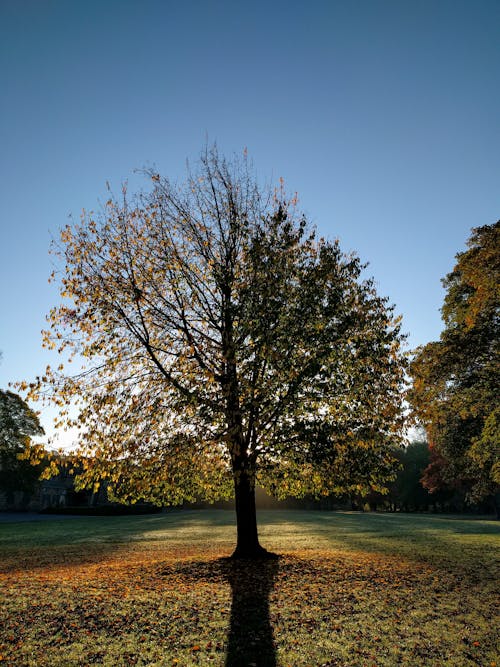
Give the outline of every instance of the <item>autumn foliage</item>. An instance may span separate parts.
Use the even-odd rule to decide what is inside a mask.
[[[30,385],[31,398],[49,397],[61,410],[59,425],[80,427],[81,485],[97,485],[105,479],[113,496],[127,502],[143,499],[166,505],[188,500],[236,496],[239,552],[258,552],[254,491],[256,482],[277,496],[383,489],[395,470],[393,452],[402,442],[402,390],[404,374],[399,320],[385,299],[377,296],[373,281],[361,278],[364,267],[357,256],[343,254],[337,241],[320,240],[297,209],[296,197],[287,197],[282,184],[272,193],[259,188],[247,158],[226,161],[214,148],[203,152],[198,167],[180,187],[153,171],[146,172],[153,189],[134,197],[110,197],[100,214],[83,214],[81,222],[65,227],[56,251],[63,264],[55,276],[64,302],[49,313],[50,328],[44,335],[45,345],[86,364],[82,371],[72,375],[63,364]],[[72,403],[78,405],[77,415],[66,407]]]
[[[447,290],[442,311],[445,326],[439,341],[429,343],[418,350],[411,365],[413,384],[409,397],[416,415],[426,428],[432,455],[431,464],[424,476],[424,482],[430,490],[460,486],[466,490],[470,499],[476,501],[499,493],[500,487],[500,441],[499,356],[500,346],[499,323],[500,293],[500,222],[474,229],[468,242],[468,249],[458,254],[455,269],[442,281]]]

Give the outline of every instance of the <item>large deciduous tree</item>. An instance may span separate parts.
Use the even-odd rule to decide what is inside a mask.
[[[409,397],[417,416],[426,428],[431,450],[431,465],[424,476],[424,482],[431,491],[444,485],[461,486],[467,490],[470,499],[476,501],[498,493],[500,486],[500,418],[499,372],[500,274],[500,222],[473,229],[466,251],[457,254],[455,267],[442,282],[447,290],[442,311],[445,327],[439,340],[418,349],[411,365],[413,384]]]
[[[258,186],[246,156],[229,161],[220,157],[215,148],[203,151],[197,167],[180,187],[150,170],[151,190],[136,197],[111,197],[99,215],[89,214],[62,231],[59,252],[65,265],[60,276],[61,294],[68,302],[52,310],[45,344],[87,359],[87,367],[75,377],[49,368],[45,377],[30,386],[34,399],[52,386],[52,399],[62,407],[62,421],[81,427],[84,470],[79,482],[89,484],[105,479],[116,498],[131,502],[139,498],[165,504],[200,498],[235,497],[237,524],[236,557],[265,554],[258,541],[254,490],[256,482],[279,496],[381,488],[394,471],[392,451],[402,440],[401,390],[404,377],[399,322],[386,300],[377,296],[372,280],[361,280],[364,267],[356,255],[343,255],[337,243],[318,239],[296,210],[296,201],[287,199],[282,186],[267,195]],[[76,401],[81,406],[77,419],[64,412],[64,404]]]

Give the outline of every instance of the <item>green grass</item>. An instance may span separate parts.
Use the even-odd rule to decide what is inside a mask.
[[[484,519],[420,515],[271,511],[259,513],[261,543],[283,556],[277,561],[256,564],[224,560],[234,548],[235,531],[233,513],[221,511],[189,511],[147,516],[91,517],[0,525],[0,665],[44,667],[152,665],[297,666],[424,666],[449,667],[497,665],[497,630],[499,523]]]

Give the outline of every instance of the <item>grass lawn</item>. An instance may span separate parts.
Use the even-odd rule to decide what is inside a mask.
[[[235,666],[393,666],[458,667],[472,665],[500,667],[498,637],[498,555],[500,524],[492,520],[436,516],[282,511],[260,512],[261,544],[283,556],[279,560],[255,564],[225,561],[234,546],[235,532],[233,513],[222,511],[191,511],[135,517],[95,517],[0,524],[0,665],[43,667],[148,665],[163,666],[222,665]]]

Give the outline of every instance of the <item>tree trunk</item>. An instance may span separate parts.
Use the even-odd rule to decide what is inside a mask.
[[[244,558],[253,559],[273,556],[259,544],[256,513],[255,492],[254,476],[245,464],[241,459],[233,464],[234,469],[235,499],[236,518],[237,524],[237,546],[231,558]]]

